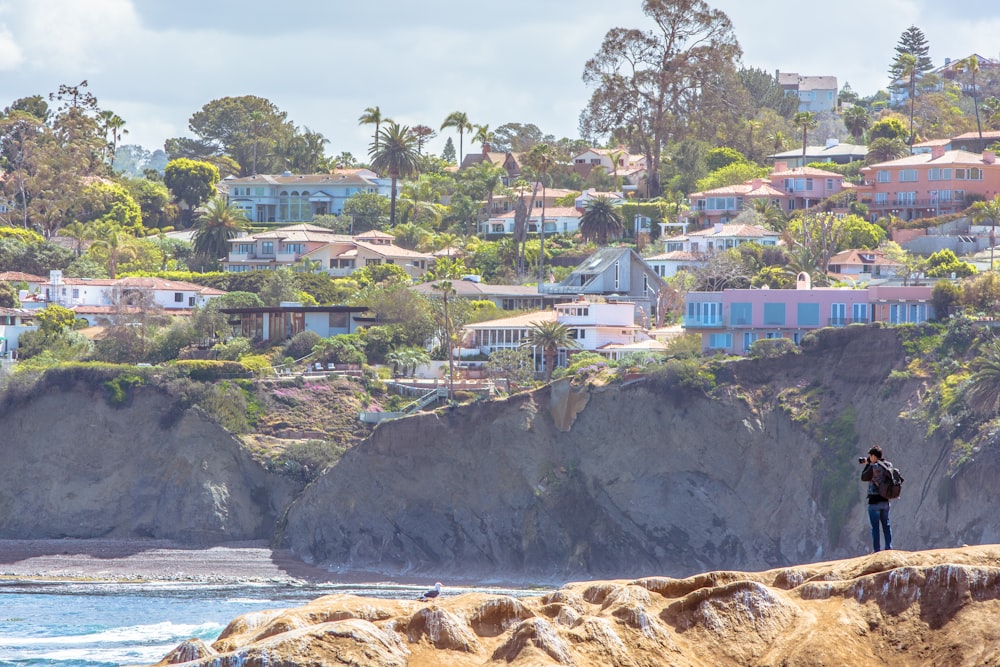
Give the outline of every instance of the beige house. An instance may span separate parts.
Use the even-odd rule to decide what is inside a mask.
[[[322,271],[334,277],[344,277],[365,266],[384,264],[397,264],[412,277],[422,276],[434,262],[432,255],[402,248],[393,244],[394,237],[390,234],[374,230],[351,236],[335,233],[330,229],[308,224],[300,224],[281,228],[276,230],[238,237],[230,240],[230,251],[223,263],[224,271],[237,272],[256,270],[272,270],[284,267],[291,267],[305,259],[316,262]]]

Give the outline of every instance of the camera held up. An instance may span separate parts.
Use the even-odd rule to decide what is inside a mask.
[[[860,464],[864,464],[868,463],[868,458],[866,457],[859,457],[858,459],[858,463]]]

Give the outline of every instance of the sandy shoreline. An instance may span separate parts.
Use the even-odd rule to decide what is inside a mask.
[[[205,582],[210,583],[265,582],[272,583],[380,583],[390,581],[397,583],[415,583],[415,580],[363,572],[335,573],[304,563],[289,552],[270,548],[263,542],[239,542],[201,548],[194,548],[164,540],[60,539],[40,540],[0,540],[0,579],[82,580],[117,581],[133,580]]]

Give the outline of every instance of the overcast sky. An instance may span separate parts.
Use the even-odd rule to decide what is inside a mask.
[[[19,97],[52,92],[62,83],[75,84],[87,79],[102,108],[112,109],[127,121],[125,142],[160,149],[167,137],[188,136],[187,120],[206,103],[222,96],[256,95],[270,99],[298,126],[321,132],[329,139],[328,155],[347,151],[364,158],[372,131],[356,123],[364,108],[376,105],[396,121],[438,128],[449,111],[463,110],[473,123],[496,127],[507,122],[533,123],[555,137],[578,137],[578,116],[590,96],[580,78],[586,60],[596,52],[608,28],[648,26],[639,0],[509,0],[489,3],[472,0],[382,0],[370,3],[335,0],[0,0],[0,109]],[[901,32],[915,24],[927,35],[934,64],[976,53],[993,58],[1000,56],[1000,1],[972,0],[956,3],[934,0],[842,0],[812,4],[797,0],[713,0],[709,4],[729,14],[744,52],[743,65],[814,75],[833,75],[863,96],[887,86],[886,72]],[[439,153],[447,134],[443,133],[429,148]]]

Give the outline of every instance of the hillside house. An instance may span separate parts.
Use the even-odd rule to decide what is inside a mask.
[[[570,206],[553,206],[544,208],[545,234],[574,234],[579,231],[580,223],[583,213],[580,209]],[[493,216],[484,222],[480,223],[480,233],[493,237],[513,234],[514,230],[516,212],[512,210],[505,213]],[[528,234],[538,234],[541,221],[543,208],[537,207],[530,211],[526,224]]]
[[[650,265],[658,275],[664,278],[670,277],[683,270],[693,270],[704,266],[714,253],[734,248],[747,243],[753,243],[763,246],[777,246],[780,239],[780,233],[755,225],[733,224],[724,224],[720,222],[707,229],[698,230],[677,236],[664,236],[664,253],[645,258],[646,263]]]
[[[687,332],[701,335],[703,351],[731,354],[747,354],[755,341],[761,339],[788,338],[798,345],[806,332],[823,327],[882,322],[893,324],[922,323],[934,317],[931,301],[932,286],[871,286],[861,289],[839,288],[812,288],[807,275],[800,274],[796,289],[729,289],[718,292],[690,292],[685,297],[684,327]]]
[[[575,297],[564,295],[541,294],[535,286],[511,285],[493,285],[471,280],[451,280],[454,298],[482,301],[492,301],[500,310],[543,310],[556,304],[570,300]],[[410,290],[427,297],[440,297],[440,291],[435,289],[435,282],[427,282],[411,286]]]
[[[316,262],[322,271],[333,277],[345,277],[366,265],[395,264],[401,267],[412,277],[422,276],[434,262],[432,255],[398,247],[392,243],[394,236],[375,230],[351,236],[334,233],[331,229],[305,224],[281,227],[276,230],[241,236],[229,240],[230,252],[222,262],[224,271],[239,272],[274,269],[293,266],[305,259]]]
[[[838,95],[838,84],[836,76],[807,76],[794,73],[776,71],[775,77],[787,96],[796,96],[799,101],[798,111],[822,112],[832,111],[836,108]]]
[[[19,308],[12,308],[0,307],[0,358],[9,360],[15,355],[19,345],[19,340],[22,332],[38,330],[34,318],[38,311]]]
[[[490,143],[484,143],[480,153],[470,153],[465,155],[459,168],[463,170],[484,162],[504,168],[505,174],[502,178],[503,185],[508,186],[520,177],[521,169],[520,159],[517,154],[507,151],[494,151]]]
[[[229,316],[234,336],[240,336],[257,343],[277,343],[289,340],[299,333],[306,331],[311,331],[324,338],[342,334],[356,333],[358,327],[357,318],[359,314],[368,311],[365,307],[336,305],[330,306],[304,306],[298,303],[283,303],[275,307],[237,308],[224,308],[220,311]]]
[[[859,283],[874,280],[895,278],[902,265],[886,256],[883,251],[876,249],[849,249],[836,254],[830,258],[827,267],[827,273],[837,280]]]
[[[228,203],[240,209],[249,221],[256,223],[276,222],[281,223],[310,222],[316,215],[340,215],[343,211],[344,204],[351,195],[362,193],[377,194],[387,197],[391,195],[391,179],[378,177],[376,173],[367,169],[340,169],[330,173],[312,174],[294,174],[287,171],[279,175],[257,175],[245,177],[228,176],[221,184],[227,196]]]
[[[868,152],[868,146],[843,143],[832,137],[823,146],[807,146],[804,161],[801,147],[769,155],[766,158],[774,163],[783,162],[789,167],[802,167],[814,162],[827,162],[837,164],[847,164],[853,161],[865,160]]]
[[[1000,193],[1000,166],[993,151],[984,151],[980,154],[957,150],[945,150],[945,146],[931,146],[931,152],[916,154],[862,168],[865,184],[857,187],[859,200],[868,206],[872,220],[890,215],[907,220],[961,211],[969,205],[967,199],[971,195],[977,195],[989,200]]]

